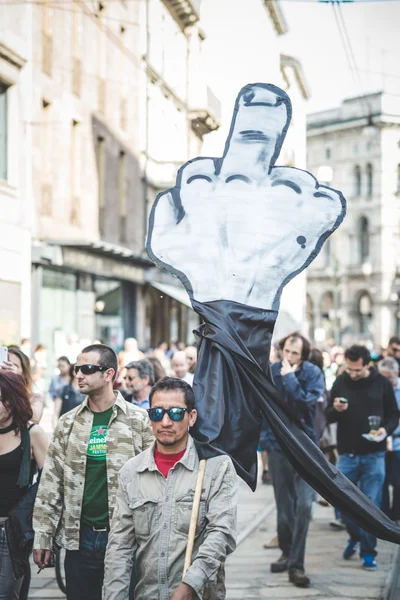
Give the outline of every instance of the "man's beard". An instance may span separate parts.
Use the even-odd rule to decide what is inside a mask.
[[[176,440],[171,440],[165,441],[157,440],[157,442],[161,445],[167,447],[171,447],[169,446],[175,445],[175,444],[177,440],[175,439]]]

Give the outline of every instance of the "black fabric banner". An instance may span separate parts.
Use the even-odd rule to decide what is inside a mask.
[[[306,434],[274,387],[269,368],[269,355],[273,330],[278,312],[260,309],[225,300],[200,303],[191,298],[193,308],[205,322],[196,333],[199,341],[199,354],[194,383],[198,417],[193,432],[199,454],[204,459],[220,454],[227,454],[231,456],[238,474],[254,491],[257,483],[257,449],[263,414],[266,418],[282,450],[301,477],[305,480],[325,499],[356,522],[361,528],[381,539],[400,544],[400,529],[354,485],[330,463]]]

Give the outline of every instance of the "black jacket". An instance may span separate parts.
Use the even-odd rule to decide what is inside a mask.
[[[337,446],[339,454],[351,453],[358,454],[365,454],[386,451],[386,441],[378,442],[371,442],[362,437],[362,434],[369,432],[368,416],[377,415],[381,417],[381,422],[380,426],[384,427],[389,436],[398,425],[400,415],[390,381],[371,367],[369,377],[354,382],[348,374],[344,373],[337,378],[332,388],[329,405],[325,413],[329,423],[337,422]],[[339,413],[333,406],[335,397],[345,397],[348,401],[348,410]]]

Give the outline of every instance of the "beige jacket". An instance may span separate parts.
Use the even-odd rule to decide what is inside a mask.
[[[199,459],[193,440],[189,435],[189,444],[183,457],[170,472],[166,480],[158,470],[154,458],[154,445],[127,463],[120,472],[120,482],[106,555],[103,600],[127,600],[128,596],[133,554],[136,550],[136,566],[138,581],[134,596],[141,600],[168,600],[172,592],[181,582],[191,512],[199,464]],[[202,492],[192,563],[182,580],[194,589],[199,599],[220,600],[225,599],[224,563],[226,556],[234,550],[236,545],[236,516],[238,485],[237,476],[230,458],[224,455],[207,460]]]
[[[81,405],[62,416],[56,425],[46,458],[36,499],[33,516],[33,526],[35,533],[34,548],[51,549],[53,538],[68,550],[79,550],[80,523],[86,471],[87,450],[93,419],[93,415],[86,398]],[[146,411],[126,402],[119,392],[115,392],[116,398],[107,434],[107,475],[109,510],[110,522],[113,513],[118,485],[118,472],[127,461],[149,447],[154,439]]]

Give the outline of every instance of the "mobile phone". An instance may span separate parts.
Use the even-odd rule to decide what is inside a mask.
[[[8,361],[8,350],[7,346],[0,346],[0,366],[3,362]]]
[[[347,404],[348,402],[349,401],[345,398],[341,397],[340,396],[339,401],[342,404]]]

